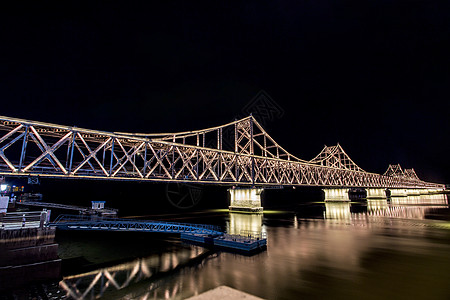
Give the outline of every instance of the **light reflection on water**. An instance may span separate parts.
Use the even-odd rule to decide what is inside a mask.
[[[221,285],[226,285],[266,299],[378,299],[382,298],[397,299],[448,299],[450,292],[450,231],[437,227],[450,222],[426,219],[427,215],[436,211],[448,211],[447,195],[430,195],[424,196],[393,198],[389,200],[371,200],[359,203],[346,203],[331,202],[299,206],[300,211],[312,205],[322,206],[322,214],[308,217],[298,213],[258,214],[222,213],[228,233],[239,233],[243,230],[267,232],[268,240],[268,251],[250,257],[222,252],[204,257],[199,263],[182,267],[177,271],[161,276],[156,275],[183,265],[189,260],[202,254],[202,248],[194,247],[168,253],[160,261],[141,259],[131,263],[119,265],[108,271],[113,279],[117,278],[117,286],[110,280],[104,291],[112,299],[181,299],[198,294]],[[90,278],[98,277],[97,283],[109,281],[104,269],[89,273]],[[64,278],[65,282],[82,282],[81,275],[76,278]],[[122,268],[127,270],[121,275],[111,273]],[[145,264],[149,272],[142,271]],[[120,289],[125,281],[127,286]]]
[[[226,232],[230,234],[240,234],[243,232],[247,232],[249,231],[259,233],[266,233],[266,228],[263,224],[263,214],[257,213],[259,214],[251,214],[241,213],[229,212],[229,220],[226,227]]]
[[[95,299],[102,296],[111,297],[116,292],[127,288],[133,284],[145,280],[163,273],[167,273],[195,259],[206,255],[208,251],[199,246],[183,247],[178,251],[164,252],[113,266],[75,275],[67,276],[58,284],[63,288],[68,296],[74,299]],[[177,294],[178,287],[175,285],[173,291],[164,290],[164,295],[169,295],[173,296]],[[151,289],[154,290],[159,286],[158,282],[150,284]]]

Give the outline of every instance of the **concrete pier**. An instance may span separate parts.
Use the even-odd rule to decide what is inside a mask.
[[[331,188],[329,189],[323,189],[324,195],[325,193],[325,197],[324,201],[350,201],[348,191],[349,193],[349,189],[347,188]]]
[[[407,191],[406,189],[394,188],[390,188],[392,189],[389,189],[391,198],[392,197],[406,197],[408,196]]]
[[[426,195],[430,194],[428,190],[429,189],[418,189],[421,196],[422,195]]]
[[[420,190],[418,189],[407,189],[407,195],[410,196],[420,196],[421,194]]]
[[[430,188],[427,189],[428,194],[434,194],[442,192],[442,190]]]
[[[366,190],[367,194],[366,198],[369,199],[385,199],[387,198],[386,194],[386,190],[383,188],[367,188]]]
[[[230,194],[230,203],[229,210],[236,212],[250,212],[255,213],[262,212],[263,208],[261,204],[261,195],[264,189],[260,188],[235,188],[228,190]]]

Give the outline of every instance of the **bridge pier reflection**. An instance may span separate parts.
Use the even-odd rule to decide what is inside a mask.
[[[327,219],[350,220],[351,218],[350,202],[344,201],[346,202],[331,201],[329,202],[325,202],[325,208],[324,217]]]
[[[227,233],[231,234],[235,234],[239,235],[242,232],[250,232],[261,233],[265,232],[263,225],[263,214],[260,213],[256,214],[247,214],[231,212],[229,214],[229,221],[227,225]]]
[[[387,199],[375,199],[377,200],[371,199],[373,200],[367,200],[367,212],[376,214],[377,213],[381,213],[387,209],[388,209],[388,204]]]
[[[349,193],[349,189],[347,188],[331,188],[329,189],[323,189],[322,191],[324,192],[325,196],[325,201],[350,201],[348,191]]]
[[[431,204],[440,205],[448,205],[447,199],[447,195],[443,194],[431,194],[433,195],[419,196],[395,197],[391,197],[391,205],[433,205]]]
[[[390,194],[390,196],[393,197],[406,197],[407,195],[407,191],[406,189],[392,188],[390,190],[389,188]]]
[[[208,255],[208,251],[199,246],[191,246],[175,251],[155,254],[147,257],[105,268],[102,268],[81,274],[66,276],[59,282],[59,286],[66,292],[65,296],[71,299],[77,299],[82,300],[103,298],[107,299],[112,298],[116,298],[118,291],[125,289],[144,281],[148,281],[147,295],[143,299],[147,299],[152,293],[155,299],[172,299],[178,292],[179,285],[175,285],[173,289],[161,288],[164,287],[164,278],[160,274],[170,272]]]
[[[340,220],[346,222],[351,221],[357,223],[362,222],[366,222],[368,218],[391,218],[414,219],[425,219],[426,214],[431,212],[435,209],[448,208],[448,199],[446,194],[435,194],[431,195],[425,195],[401,197],[391,197],[388,203],[388,199],[367,199],[367,212],[351,212],[351,206],[350,202],[344,201],[333,201],[325,202],[324,219]]]
[[[255,213],[262,212],[263,208],[261,204],[261,195],[264,189],[260,188],[233,188],[227,190],[230,194],[230,203],[229,210],[237,212],[250,212]]]

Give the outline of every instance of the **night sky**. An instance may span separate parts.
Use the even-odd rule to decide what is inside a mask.
[[[368,171],[383,173],[390,163],[399,163],[405,168],[413,167],[421,179],[450,184],[449,124],[450,68],[450,1],[386,0],[366,1],[298,0],[294,1],[123,1],[68,5],[43,2],[0,9],[0,115],[108,131],[151,132],[168,132],[200,129],[225,123],[243,115],[244,108],[255,103],[254,97],[261,91],[280,109],[279,113],[265,123],[266,128],[279,144],[294,155],[307,160],[311,159],[326,145],[340,144],[359,166]]]

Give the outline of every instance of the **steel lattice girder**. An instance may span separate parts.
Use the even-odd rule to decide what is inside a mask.
[[[222,126],[185,133],[144,135],[104,132],[10,118],[0,117],[0,174],[26,176],[31,175],[70,178],[90,178],[124,180],[183,182],[190,181],[205,183],[248,185],[295,185],[318,186],[375,187],[420,188],[443,188],[443,185],[421,181],[412,169],[405,175],[399,166],[392,167],[383,175],[367,172],[358,167],[344,151],[340,145],[324,148],[320,154],[310,161],[301,160],[287,152],[272,139],[251,116]],[[222,149],[223,132],[229,128],[234,128],[234,151]],[[212,141],[207,142],[207,137],[212,135]],[[206,145],[214,144],[214,148]]]

